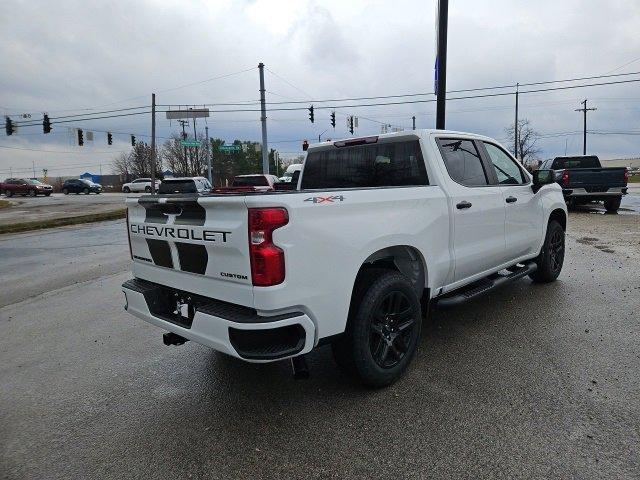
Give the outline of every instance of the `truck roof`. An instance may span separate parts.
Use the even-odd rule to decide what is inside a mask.
[[[381,139],[392,139],[396,138],[400,139],[404,137],[425,137],[433,135],[443,136],[462,136],[475,139],[496,142],[496,140],[485,136],[473,133],[450,130],[424,129],[418,129],[414,130],[407,130],[396,132],[358,137],[353,137],[337,139],[333,139],[323,142],[310,144],[307,151],[321,149],[332,146],[336,143],[340,142],[353,143],[360,141],[366,142],[367,139],[378,139],[370,142],[372,143]]]

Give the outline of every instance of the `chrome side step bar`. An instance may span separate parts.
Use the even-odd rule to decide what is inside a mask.
[[[437,299],[437,307],[448,307],[455,306],[470,300],[481,296],[505,284],[522,278],[534,272],[537,268],[536,262],[530,262],[511,270],[509,274],[505,275],[496,274],[473,283],[449,294],[447,294]]]

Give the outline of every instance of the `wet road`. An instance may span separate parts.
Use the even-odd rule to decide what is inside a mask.
[[[16,283],[14,294],[26,300],[0,307],[0,470],[4,478],[604,478],[639,478],[640,470],[640,294],[637,217],[575,213],[570,220],[567,262],[558,282],[540,287],[524,279],[475,302],[453,309],[435,311],[425,326],[417,360],[400,382],[382,391],[363,390],[337,371],[326,347],[309,355],[312,378],[306,381],[293,381],[287,364],[248,365],[189,342],[181,347],[162,346],[161,331],[122,312],[119,285],[131,275],[117,267],[102,271],[91,262],[103,246],[99,238],[110,238],[117,242],[111,253],[127,258],[127,248],[120,222],[103,223],[68,240],[68,248],[80,243],[73,261],[55,247],[66,238],[55,233],[22,259],[28,263],[21,277],[6,281],[8,251],[0,250],[1,285]],[[83,282],[38,294],[37,278],[55,279],[60,272],[72,268],[91,275]],[[2,238],[0,249],[15,248],[37,240],[15,236]],[[628,232],[629,242],[613,241]]]

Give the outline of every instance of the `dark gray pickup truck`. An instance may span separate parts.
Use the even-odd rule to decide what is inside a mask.
[[[541,164],[540,169],[550,169],[555,171],[556,180],[562,188],[564,197],[569,206],[574,206],[596,201],[603,201],[607,212],[616,212],[620,205],[622,197],[627,191],[628,171],[626,167],[611,167],[603,168],[597,156],[564,156],[547,160]]]

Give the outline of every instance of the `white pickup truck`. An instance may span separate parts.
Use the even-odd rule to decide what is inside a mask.
[[[401,375],[416,353],[423,318],[431,302],[450,305],[476,297],[499,285],[528,275],[535,282],[555,281],[563,265],[567,212],[561,189],[550,170],[538,170],[533,177],[494,140],[483,136],[449,131],[419,130],[310,145],[296,190],[196,195],[147,196],[127,199],[128,213],[127,225],[135,278],[122,284],[128,312],[163,329],[165,344],[179,344],[191,340],[247,361],[262,362],[291,358],[294,366],[304,364],[302,356],[321,344],[331,343],[337,363],[370,387],[388,385]]]

